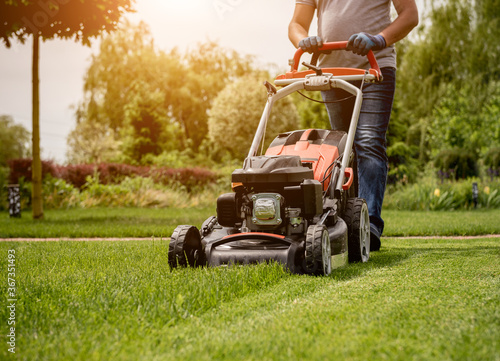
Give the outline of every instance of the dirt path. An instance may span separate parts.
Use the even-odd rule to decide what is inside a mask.
[[[169,237],[161,238],[152,237],[146,238],[78,238],[67,238],[63,237],[61,238],[0,238],[0,242],[47,242],[70,241],[140,241],[149,241],[153,240],[158,241],[165,241],[169,240]],[[500,233],[495,235],[466,236],[417,236],[403,237],[396,236],[386,237],[382,237],[382,239],[402,239],[406,240],[419,239],[454,239],[461,240],[487,238],[500,238]]]

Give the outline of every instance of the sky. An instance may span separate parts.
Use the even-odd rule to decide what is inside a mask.
[[[133,23],[144,21],[149,26],[158,48],[168,51],[177,46],[182,51],[195,48],[197,43],[210,40],[218,42],[221,46],[235,50],[242,54],[250,54],[255,56],[258,64],[267,68],[285,69],[295,50],[288,39],[287,28],[293,13],[294,0],[137,0],[135,5],[136,13],[125,16]],[[51,40],[40,44],[40,123],[42,158],[54,160],[59,163],[65,162],[67,148],[66,137],[75,126],[75,108],[83,99],[83,84],[86,71],[90,65],[91,55],[98,53],[98,41],[94,41],[91,49],[70,40]],[[10,49],[0,44],[0,115],[11,115],[16,123],[21,124],[31,131],[32,100],[31,95],[31,70],[32,42],[28,40],[24,45],[14,42]],[[310,35],[315,34],[316,27],[313,23]]]

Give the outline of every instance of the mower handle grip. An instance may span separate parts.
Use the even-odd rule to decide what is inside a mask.
[[[347,50],[348,41],[341,41],[337,42],[330,42],[324,43],[322,47],[318,49],[318,52],[323,51],[334,50],[332,51],[339,50]],[[367,55],[369,62],[371,68],[375,70],[381,75],[381,72],[378,63],[372,50],[370,50]],[[293,64],[291,70],[293,72],[298,70],[298,66],[300,62],[300,59],[304,52],[301,48],[298,48],[295,53],[293,60]]]

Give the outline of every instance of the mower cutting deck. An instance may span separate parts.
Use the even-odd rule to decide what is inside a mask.
[[[223,194],[217,200],[217,217],[213,216],[206,220],[199,231],[196,227],[186,225],[178,226],[172,235],[168,253],[168,262],[171,267],[184,266],[215,266],[275,261],[284,264],[291,272],[319,275],[329,275],[332,269],[340,267],[349,262],[365,262],[369,259],[370,241],[370,227],[368,209],[365,201],[357,196],[357,177],[353,145],[362,99],[362,91],[348,82],[353,80],[370,81],[380,81],[381,74],[372,52],[368,56],[372,69],[366,71],[361,69],[339,68],[320,69],[304,63],[311,71],[297,71],[298,63],[303,52],[299,49],[296,53],[291,71],[277,78],[275,84],[284,88],[278,91],[267,82],[268,100],[250,150],[242,168],[234,171],[232,175],[232,193]],[[356,96],[356,101],[348,132],[319,129],[296,130],[278,135],[271,144],[264,155],[257,155],[261,144],[274,102],[299,90],[319,91],[340,88]],[[320,51],[345,49],[347,42],[325,44]]]

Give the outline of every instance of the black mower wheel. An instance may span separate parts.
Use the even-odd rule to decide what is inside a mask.
[[[306,238],[305,257],[306,269],[307,273],[315,275],[329,275],[331,272],[331,247],[329,235],[327,228],[323,225],[312,225],[308,227]]]
[[[187,225],[179,225],[174,231],[171,237],[168,252],[168,263],[171,268],[192,266],[191,267],[203,266],[203,258],[200,233],[196,227]]]
[[[367,262],[370,254],[370,224],[368,208],[365,200],[360,198],[347,199],[344,215],[344,220],[348,227],[348,256],[349,262]]]

